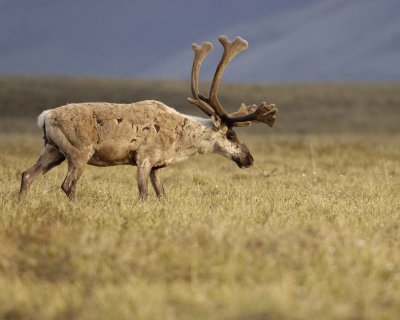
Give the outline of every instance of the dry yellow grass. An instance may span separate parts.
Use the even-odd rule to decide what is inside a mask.
[[[400,135],[394,135],[319,135],[249,135],[242,137],[249,145],[257,162],[253,168],[241,171],[234,163],[219,156],[200,157],[162,171],[169,198],[158,201],[154,195],[146,202],[138,202],[134,167],[87,168],[78,186],[78,201],[70,203],[59,187],[66,171],[64,164],[34,182],[26,203],[21,204],[17,201],[20,173],[35,161],[42,144],[38,129],[35,134],[1,133],[0,142],[0,318],[17,319],[258,319],[396,319],[400,313]]]

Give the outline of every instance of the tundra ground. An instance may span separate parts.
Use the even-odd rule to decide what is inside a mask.
[[[17,196],[21,172],[36,161],[42,147],[39,128],[34,134],[1,133],[0,142],[0,318],[11,319],[358,319],[395,319],[400,313],[400,135],[299,135],[239,134],[248,145],[256,160],[255,167],[240,170],[233,162],[216,155],[199,157],[162,170],[168,196],[160,201],[153,195],[146,201],[138,201],[134,167],[124,166],[105,168],[87,167],[79,183],[76,202],[70,202],[60,189],[67,168],[64,163],[35,181],[24,204],[18,203]]]

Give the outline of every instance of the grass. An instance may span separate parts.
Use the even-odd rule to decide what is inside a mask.
[[[189,92],[189,84],[183,82],[52,77],[24,77],[0,76],[0,319],[224,319],[247,320],[276,319],[397,319],[400,312],[400,92],[398,83],[366,84],[230,84],[222,86],[220,98],[227,106],[238,106],[240,102],[255,103],[266,99],[277,104],[279,111],[276,127],[255,126],[252,130],[238,129],[239,135],[249,146],[256,160],[254,168],[240,170],[233,162],[218,156],[202,156],[162,170],[168,197],[159,201],[153,194],[147,202],[138,201],[134,168],[126,166],[106,168],[87,167],[78,185],[78,201],[70,202],[60,189],[66,170],[65,163],[35,181],[25,203],[18,202],[17,197],[21,172],[35,162],[42,147],[41,131],[35,127],[35,118],[41,110],[70,102],[89,101],[128,102],[151,98],[158,99],[186,113],[197,113],[184,101]]]
[[[153,194],[147,202],[138,202],[134,168],[125,166],[106,168],[87,167],[78,186],[78,202],[69,202],[59,187],[67,170],[64,164],[36,180],[24,204],[17,201],[20,173],[35,161],[42,147],[39,129],[33,133],[1,133],[0,142],[0,318],[11,319],[251,319],[396,319],[400,312],[400,134],[329,135],[259,134],[242,135],[257,161],[252,169],[240,169],[232,162],[219,156],[202,156],[163,170],[168,198],[159,201]]]

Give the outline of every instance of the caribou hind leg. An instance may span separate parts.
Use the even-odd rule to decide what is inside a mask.
[[[68,169],[67,174],[62,184],[61,188],[72,201],[76,198],[76,187],[77,183],[83,172],[85,166],[93,154],[93,151],[88,149],[81,150],[74,148],[69,147],[69,153],[67,157],[68,165]]]
[[[21,184],[19,195],[21,200],[25,199],[30,186],[36,177],[47,172],[64,161],[65,158],[60,152],[57,148],[49,144],[46,144],[45,148],[36,163],[31,167],[22,173]]]
[[[57,127],[49,126],[46,129],[47,138],[55,144],[64,155],[65,153],[68,164],[68,170],[65,178],[61,186],[62,189],[70,199],[74,199],[76,195],[76,185],[83,171],[84,167],[88,162],[94,152],[93,148],[90,145],[90,141],[84,141],[79,144],[79,146],[76,146],[76,140],[74,145],[61,129]]]
[[[82,162],[71,160],[73,159],[68,159],[68,171],[66,176],[61,187],[68,197],[72,200],[76,198],[76,185],[79,179],[82,174],[84,166],[85,166],[86,162]]]

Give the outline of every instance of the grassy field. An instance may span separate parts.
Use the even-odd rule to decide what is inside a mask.
[[[291,89],[306,93],[310,106],[322,105],[315,115],[303,108],[309,117],[294,117],[295,105],[285,104],[277,123],[308,123],[305,135],[299,126],[294,131],[262,127],[252,131],[241,129],[238,134],[248,145],[256,160],[255,167],[240,170],[233,162],[216,155],[199,157],[162,170],[168,197],[159,201],[153,194],[146,202],[137,201],[136,168],[125,166],[106,168],[87,167],[78,186],[76,203],[69,201],[60,188],[67,167],[63,164],[35,181],[25,203],[18,203],[17,196],[21,172],[34,163],[42,147],[41,131],[32,127],[34,116],[27,122],[16,113],[3,113],[0,148],[0,319],[233,319],[242,320],[281,319],[396,319],[400,313],[400,128],[399,124],[400,94],[395,85],[354,85],[347,90],[344,85],[276,85],[274,103],[296,99],[283,96]],[[324,130],[324,119],[332,112],[329,101],[341,100],[353,87],[355,95],[348,94],[345,114],[338,115],[337,125]],[[360,120],[358,129],[352,127],[352,116]],[[381,104],[374,99],[379,92]],[[364,101],[374,101],[366,106]]]

